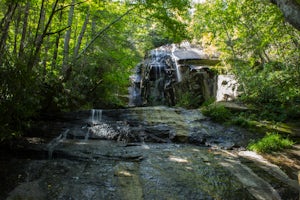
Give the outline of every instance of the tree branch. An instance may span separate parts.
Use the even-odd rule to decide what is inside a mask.
[[[99,32],[98,33],[86,46],[78,55],[76,58],[77,59],[79,59],[80,58],[82,54],[84,54],[89,47],[94,43],[97,38],[98,38],[104,33],[112,26],[116,23],[120,21],[124,16],[128,15],[131,11],[135,9],[135,7],[134,7],[130,9],[125,12],[125,13],[118,17],[105,27]]]
[[[89,0],[85,0],[87,1],[78,2],[74,4],[70,4],[59,8],[54,11],[57,12],[69,7],[72,6],[78,5],[84,3],[88,1]]]
[[[63,31],[71,27],[72,26],[68,26],[64,28],[54,32],[51,32],[45,33],[45,36],[51,35],[62,32]]]

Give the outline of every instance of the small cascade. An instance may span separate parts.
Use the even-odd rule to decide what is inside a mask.
[[[111,140],[116,139],[116,138],[119,134],[120,133],[108,124],[107,123],[103,123],[101,124],[97,124],[88,128],[87,135],[86,133],[85,140],[87,141],[91,135],[99,139],[107,139]]]
[[[102,122],[102,110],[100,109],[92,109],[91,112],[90,121],[89,119],[91,127],[89,127],[84,138],[85,141],[87,141],[92,133],[93,133],[93,129],[96,129],[93,127],[95,127],[101,124]]]
[[[62,141],[66,140],[68,132],[70,131],[70,129],[66,129],[66,130],[62,132],[59,136],[50,141],[47,145],[48,155],[48,159],[52,159],[53,152],[55,147],[59,145],[59,143],[64,142]]]
[[[91,112],[91,116],[90,121],[92,125],[98,124],[101,123],[102,119],[102,110],[100,109],[92,109]]]
[[[87,130],[86,134],[84,138],[85,141],[88,141],[89,138],[108,139],[115,139],[118,135],[119,134],[118,131],[114,130],[114,128],[109,125],[109,124],[102,120],[102,110],[100,109],[92,109],[91,111],[91,115],[89,119],[89,125],[87,126]]]
[[[175,55],[174,53],[176,49],[176,44],[172,44],[172,56],[174,59],[174,64],[176,68],[177,81],[180,82],[182,81],[182,76],[180,71],[180,67],[177,61],[178,61],[178,59]]]
[[[138,106],[142,105],[141,95],[140,84],[140,79],[141,81],[140,75],[133,75],[131,76],[130,77],[130,81],[131,79],[132,86],[128,88],[129,94],[129,106]]]

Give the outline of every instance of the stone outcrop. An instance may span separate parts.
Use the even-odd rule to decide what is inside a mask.
[[[131,76],[132,86],[130,89],[130,96],[131,96],[129,104],[132,106],[140,106],[144,105],[148,106],[163,105],[173,106],[187,101],[193,107],[198,107],[205,101],[211,98],[218,98],[219,101],[226,100],[231,100],[235,98],[237,94],[237,81],[232,81],[233,76],[222,75],[222,82],[218,85],[218,75],[211,70],[211,67],[219,63],[218,57],[217,53],[209,55],[201,48],[185,42],[181,44],[172,44],[163,46],[149,51],[144,60],[136,66],[136,70],[135,74]],[[219,92],[217,97],[218,87],[226,89],[225,93]]]

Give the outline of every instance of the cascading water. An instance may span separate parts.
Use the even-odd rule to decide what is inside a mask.
[[[172,56],[174,59],[174,64],[176,68],[177,81],[180,82],[182,81],[182,76],[180,70],[180,66],[179,66],[177,61],[178,59],[175,55],[174,53],[176,49],[176,44],[172,44]]]
[[[89,122],[90,120],[91,127],[89,127],[85,136],[84,140],[87,141],[89,139],[90,135],[92,132],[95,126],[99,125],[101,123],[102,119],[102,110],[100,109],[92,109],[91,112],[91,116]]]
[[[121,132],[120,130],[116,130],[108,123],[102,120],[102,116],[103,112],[101,109],[92,109],[91,111],[91,115],[89,119],[89,126],[87,127],[87,131],[84,140],[86,141],[91,137],[101,139],[111,139],[109,140],[115,139],[119,137]]]
[[[91,112],[91,116],[90,120],[91,124],[95,124],[93,125],[101,123],[102,119],[102,110],[100,109],[92,109]]]
[[[168,44],[149,51],[145,57],[144,61],[137,65],[136,70],[136,74],[132,76],[132,86],[130,90],[130,106],[138,106],[145,105],[149,106],[164,105],[173,106],[179,103],[184,102],[188,99],[191,103],[193,107],[198,107],[205,101],[212,98],[216,98],[219,101],[233,100],[238,94],[235,82],[229,81],[227,79],[232,79],[230,75],[218,75],[211,70],[210,68],[220,63],[217,52],[209,54],[200,46],[192,45],[186,41],[180,44]],[[218,83],[223,77],[225,80]],[[228,82],[229,84],[223,84]]]

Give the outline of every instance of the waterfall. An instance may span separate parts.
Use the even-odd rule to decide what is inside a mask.
[[[180,66],[179,66],[177,61],[178,59],[175,55],[174,53],[176,49],[176,44],[172,44],[172,49],[171,53],[173,58],[174,58],[174,62],[176,69],[177,81],[180,82],[182,81],[182,76],[180,70]]]
[[[130,77],[131,79],[132,86],[129,90],[130,99],[129,100],[129,105],[133,106],[150,105],[167,105],[172,106],[178,103],[182,100],[182,95],[188,92],[190,96],[189,98],[194,102],[192,106],[197,107],[206,100],[216,97],[216,88],[217,90],[216,76],[210,68],[220,62],[216,54],[207,53],[201,46],[193,45],[186,41],[179,44],[168,44],[149,51],[145,56],[144,60],[136,66],[136,73]],[[231,99],[232,94],[226,95],[227,99]]]
[[[142,73],[142,69],[143,65],[141,63],[137,65],[135,69],[135,74],[131,75],[130,77],[131,85],[128,89],[129,93],[129,101],[128,105],[131,106],[138,106],[142,105],[141,90]]]
[[[99,124],[102,120],[102,110],[100,109],[93,109],[92,108],[91,113],[90,121],[92,125]]]
[[[95,127],[96,126],[101,124],[102,120],[102,110],[100,109],[92,109],[91,112],[90,121],[89,119],[91,127],[87,129],[89,130],[87,131],[85,136],[84,139],[86,142],[89,138],[91,133],[91,128]]]

